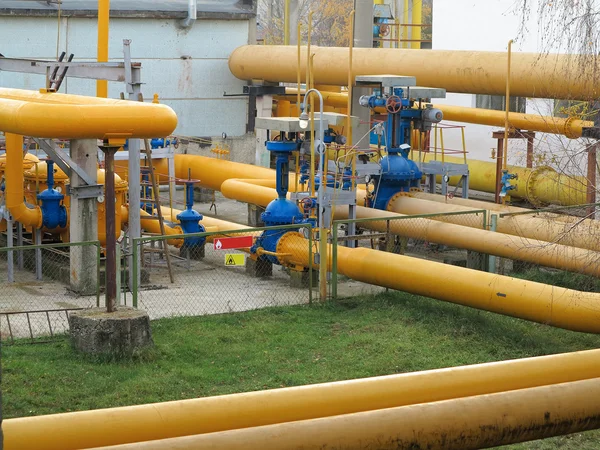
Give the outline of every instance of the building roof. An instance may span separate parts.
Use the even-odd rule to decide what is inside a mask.
[[[30,0],[2,0],[0,4],[0,16],[57,16],[60,8],[61,15],[67,17],[97,17],[98,0],[50,0],[46,1]],[[186,18],[188,0],[110,0],[111,17],[152,18]],[[256,15],[256,0],[197,0],[197,19],[209,18],[218,19],[248,19]]]

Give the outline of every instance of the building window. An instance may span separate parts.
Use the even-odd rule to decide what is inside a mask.
[[[505,103],[505,96],[491,95],[476,95],[476,107],[478,108],[505,111],[506,108]],[[522,97],[510,97],[510,102],[509,109],[511,112],[526,113],[526,98]]]

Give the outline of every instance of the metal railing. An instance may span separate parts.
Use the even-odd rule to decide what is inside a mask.
[[[312,230],[309,224],[256,228],[166,236],[155,236],[136,238],[133,243],[133,273],[139,275],[133,277],[131,306],[146,310],[152,319],[175,316],[194,316],[242,311],[274,306],[311,303],[313,299],[313,287],[314,283]],[[255,262],[244,249],[217,250],[212,242],[219,238],[250,235],[256,237],[266,230],[287,230],[298,229],[307,239],[307,248],[298,249],[299,253],[309,252],[308,269],[295,271],[281,266]],[[179,254],[173,254],[174,245],[180,245],[184,239],[204,238],[208,241],[200,252],[179,249]],[[162,254],[154,249],[160,248],[159,242],[165,240],[170,244],[174,283],[170,283],[167,265]],[[139,267],[135,261],[140,261]]]
[[[37,342],[64,336],[68,329],[68,315],[70,311],[99,306],[100,301],[101,259],[100,242],[92,242],[10,246],[0,247],[0,337],[3,342]],[[72,257],[79,261],[77,267],[71,267]]]

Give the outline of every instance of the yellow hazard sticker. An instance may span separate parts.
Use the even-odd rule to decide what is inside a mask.
[[[245,255],[243,254],[225,254],[225,266],[244,266],[245,264]]]

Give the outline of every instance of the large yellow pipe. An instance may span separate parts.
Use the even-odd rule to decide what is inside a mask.
[[[370,49],[356,48],[353,53],[353,71],[355,75],[381,75],[385,74],[415,76],[420,85],[445,89],[449,92],[497,95],[504,95],[506,86],[506,53],[499,52],[390,49],[386,48]],[[515,53],[512,58],[512,71],[511,95],[535,98],[549,98],[589,100],[600,97],[600,89],[595,81],[594,68],[598,64],[595,56],[522,53]],[[296,79],[295,48],[280,46],[246,45],[238,48],[229,57],[229,67],[234,76],[242,80],[261,79],[266,81],[295,83]],[[311,52],[315,53],[314,64],[315,84],[343,85],[347,84],[348,48],[311,46]]]
[[[40,207],[36,205],[30,208],[24,202],[24,185],[23,162],[23,136],[10,133],[5,133],[6,141],[6,166],[4,172],[6,183],[5,196],[6,206],[10,213],[14,221],[19,222],[26,227],[32,226],[39,229],[42,225],[42,213]]]
[[[416,404],[588,379],[600,377],[600,349],[563,354],[377,377],[196,399],[5,420],[3,424],[5,450],[72,450],[87,447],[112,445],[265,425]]]
[[[98,15],[97,34],[98,38],[97,47],[97,62],[108,62],[109,36],[110,0],[98,0]],[[97,97],[108,98],[108,84],[107,80],[97,80],[96,84],[97,92]]]
[[[517,242],[521,241],[521,238],[536,239],[550,243],[559,243],[563,245],[598,251],[600,251],[600,243],[597,238],[598,226],[590,221],[586,223],[573,223],[556,221],[550,218],[538,217],[527,215],[499,218],[496,232],[508,235],[515,236]],[[439,214],[471,211],[476,209],[467,206],[446,204],[397,194],[389,201],[387,210],[409,215],[432,214]],[[444,215],[432,216],[431,219],[479,229],[481,224],[474,220],[471,214],[466,215]],[[598,259],[595,264],[600,264]]]
[[[358,281],[484,310],[576,331],[595,333],[600,333],[600,303],[598,294],[571,290],[523,280],[400,255],[382,252],[366,248],[350,248],[338,246],[337,272]],[[300,234],[288,233],[278,241],[277,253],[288,256],[280,258],[286,264],[308,265],[309,255],[307,241]]]
[[[447,449],[471,450],[528,441],[600,428],[600,378],[478,396],[331,417],[214,433],[118,446],[105,447],[104,450],[190,450],[194,449],[231,450],[254,449],[267,450],[376,449],[380,450]]]
[[[508,171],[518,175],[518,179],[513,183],[517,188],[511,191],[511,197],[526,199],[535,205],[556,204],[567,206],[584,204],[588,201],[586,196],[587,182],[586,178],[581,176],[570,176],[558,173],[547,165],[532,169],[508,165]],[[479,191],[495,193],[496,167],[495,163],[469,159],[468,163],[470,175],[469,180],[469,188]],[[445,156],[445,162],[464,164],[463,158]],[[430,154],[424,154],[422,158],[426,161],[434,160],[434,156]],[[450,184],[456,185],[461,177],[451,177]]]
[[[0,130],[11,133],[38,137],[80,139],[95,138],[99,139],[136,137],[137,138],[148,138],[171,135],[177,125],[177,116],[171,108],[165,105],[117,100],[100,99],[91,97],[0,88]]]

